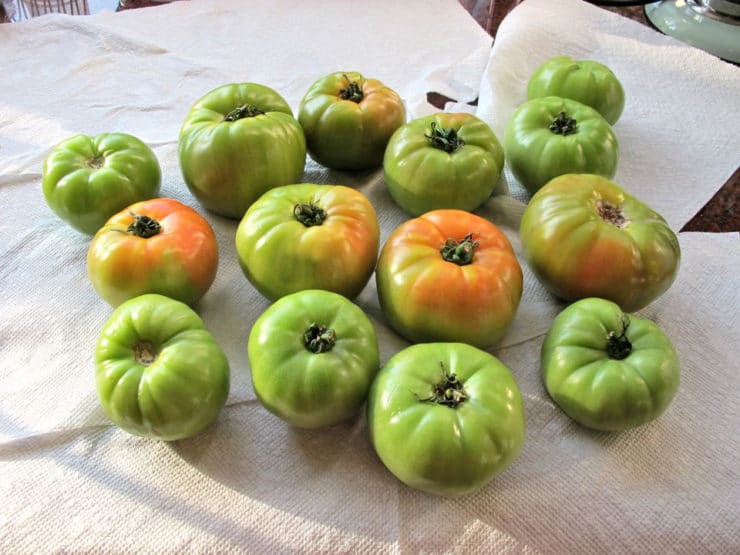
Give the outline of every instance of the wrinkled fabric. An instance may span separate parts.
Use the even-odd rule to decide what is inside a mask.
[[[636,24],[577,0],[526,0],[501,26],[495,44],[455,1],[305,3],[193,0],[160,7],[83,17],[54,15],[0,27],[0,238],[0,353],[0,551],[14,553],[60,551],[145,552],[581,552],[734,552],[740,545],[737,340],[740,261],[737,235],[681,234],[682,265],[674,287],[640,313],[658,323],[673,340],[681,359],[682,382],[674,403],[660,419],[636,430],[613,434],[591,432],[570,421],[546,395],[539,373],[539,349],[550,322],[563,306],[541,287],[525,264],[517,231],[527,198],[507,169],[493,198],[476,212],[503,228],[524,267],[524,295],[514,323],[499,345],[490,350],[513,371],[523,395],[527,430],[521,457],[481,491],[460,499],[442,499],[403,487],[373,454],[364,417],[320,431],[294,430],[262,408],[252,390],[246,346],[251,325],[269,304],[242,276],[233,246],[237,223],[204,211],[184,185],[177,160],[177,133],[191,103],[224,82],[254,81],[276,88],[296,112],[302,95],[317,77],[343,68],[379,78],[402,95],[412,118],[433,112],[425,93],[436,91],[465,104],[480,94],[477,112],[502,138],[507,119],[525,95],[527,77],[541,61],[555,53],[597,59],[613,68],[625,86],[628,102],[615,130],[622,148],[616,181],[662,213],[676,232],[720,187],[738,163],[738,69]],[[167,444],[131,436],[111,425],[96,402],[93,353],[99,330],[111,312],[86,279],[85,260],[89,239],[66,226],[46,207],[40,187],[41,163],[54,144],[72,134],[125,130],[152,146],[163,169],[162,195],[179,199],[202,213],[215,228],[221,254],[216,282],[196,308],[228,356],[233,377],[229,401],[215,425],[195,438]],[[382,242],[405,218],[385,189],[381,170],[351,174],[327,170],[308,160],[303,181],[347,184],[367,194],[379,214]],[[357,299],[376,327],[383,362],[408,344],[385,324],[373,279]]]

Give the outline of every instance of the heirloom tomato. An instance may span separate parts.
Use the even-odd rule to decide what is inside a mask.
[[[541,357],[542,376],[548,393],[565,413],[580,424],[598,430],[613,431],[636,427],[657,418],[668,407],[679,386],[679,360],[671,341],[661,329],[651,321],[623,313],[617,304],[603,299],[587,298],[576,302],[564,309],[555,319],[542,346]]]
[[[527,88],[527,98],[531,99],[549,96],[555,96],[572,99],[594,108],[612,125],[616,123],[623,111],[625,100],[624,90],[620,82],[612,71],[601,62],[586,60],[575,60],[567,56],[556,56],[549,59],[539,66],[529,80]]]
[[[281,298],[268,308],[256,321],[249,335],[248,352],[254,391],[264,407],[293,426],[311,428],[333,425],[356,415],[365,401],[371,383],[379,368],[379,354],[376,333],[370,320],[360,308],[339,294],[323,290],[304,290]]]
[[[128,299],[147,293],[158,293],[192,305],[202,297],[214,281],[218,262],[218,247],[215,235],[209,223],[193,209],[173,199],[158,198],[134,204],[110,218],[94,237],[90,245],[87,256],[88,276],[99,295],[114,307]]]
[[[220,86],[206,94],[193,105],[186,117],[179,135],[179,157],[184,179],[191,192],[204,207],[217,214],[232,218],[241,218],[249,206],[264,192],[271,188],[299,181],[304,169],[306,154],[305,136],[286,101],[273,89],[256,83],[239,83]]]
[[[376,278],[379,301],[388,322],[400,335],[413,342],[458,341],[481,347],[490,347],[502,337],[515,316],[522,294],[522,271],[508,239],[494,224],[469,212],[449,209],[432,211],[403,223],[391,233],[381,251],[376,270]]]
[[[230,376],[228,362],[223,352],[198,315],[184,303],[156,294],[146,294],[126,301],[115,310],[101,330],[95,350],[96,383],[99,400],[105,412],[114,423],[129,433],[164,440],[175,440],[191,437],[208,427],[218,416],[228,397]]]
[[[491,354],[464,343],[428,343],[411,346],[399,352],[384,365],[373,382],[367,404],[368,424],[371,441],[381,461],[400,480],[411,487],[439,495],[458,496],[474,492],[482,487],[495,475],[511,464],[520,451],[524,441],[525,425],[521,393],[509,369]]]
[[[416,216],[432,210],[452,208],[471,211],[477,208],[489,198],[501,174],[504,164],[504,150],[495,134],[485,122],[468,113],[440,113],[414,120],[397,130],[391,138],[386,150],[383,164],[385,181],[389,192],[395,201],[404,211]]]
[[[236,250],[242,270],[250,281],[263,295],[272,300],[305,289],[325,289],[339,293],[351,299],[357,296],[369,280],[376,263],[379,245],[379,228],[376,213],[368,198],[359,191],[339,185],[295,184],[272,189],[259,198],[248,210],[237,229],[236,238]]]
[[[406,112],[402,101],[397,93],[376,79],[366,78],[356,72],[336,72],[319,79],[308,90],[299,106],[298,119],[305,132],[308,150],[314,160],[329,168],[344,170],[358,170],[376,167],[381,164],[386,146],[393,132],[405,122]]]
[[[532,198],[523,215],[520,227],[520,235],[525,258],[540,282],[555,295],[569,301],[590,297],[598,297],[614,301],[624,310],[630,312],[644,307],[666,291],[673,282],[680,264],[680,246],[676,236],[662,217],[612,182],[599,175],[562,175],[551,181]]]
[[[608,122],[594,109],[574,100],[551,96],[530,100],[518,107],[508,125],[504,139],[505,153],[513,173],[531,195],[551,179],[567,173],[591,173],[610,178],[615,174],[618,158],[618,141]]]
[[[148,146],[136,137],[123,133],[105,133],[94,136],[78,135],[69,138],[55,146],[44,162],[42,173],[42,187],[46,202],[56,215],[80,232],[92,235],[114,214],[132,203],[156,197],[160,191],[161,171],[156,156]]]

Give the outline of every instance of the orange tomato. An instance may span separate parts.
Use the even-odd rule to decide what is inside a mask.
[[[157,293],[193,305],[206,293],[215,279],[218,260],[218,247],[215,235],[209,223],[195,210],[173,199],[158,198],[133,204],[110,218],[94,237],[88,250],[87,261],[88,276],[98,294],[112,306],[116,306],[129,299],[147,293]]]
[[[523,285],[522,271],[508,239],[502,231],[490,221],[466,211],[451,209],[443,209],[429,212],[402,224],[390,235],[381,252],[376,270],[376,280],[380,304],[389,323],[397,332],[412,342],[457,341],[484,348],[492,346],[504,335],[515,316],[521,298]]]

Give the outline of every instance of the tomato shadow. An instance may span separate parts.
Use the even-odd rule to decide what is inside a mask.
[[[356,537],[371,539],[376,542],[391,543],[397,540],[397,522],[388,518],[388,504],[398,495],[398,484],[377,458],[368,437],[364,414],[338,425],[314,430],[294,428],[268,412],[256,401],[229,406],[222,414],[217,425],[195,438],[170,444],[171,449],[186,462],[203,474],[245,497],[269,506],[277,510],[331,529],[337,528]]]

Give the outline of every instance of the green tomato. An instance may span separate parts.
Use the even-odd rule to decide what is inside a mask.
[[[248,279],[260,292],[271,300],[305,289],[325,289],[339,293],[351,299],[359,294],[371,276],[377,259],[380,233],[375,209],[367,197],[355,189],[338,185],[294,184],[272,189],[259,198],[248,210],[237,229],[236,238],[236,249],[241,268]]]
[[[361,309],[339,294],[322,290],[306,290],[283,297],[272,305],[258,318],[249,335],[248,354],[254,391],[264,407],[293,426],[305,428],[315,428],[336,424],[357,415],[364,403],[371,383],[379,368],[379,354],[376,333],[369,319]]]
[[[131,434],[164,440],[178,440],[196,435],[216,420],[228,397],[230,376],[228,362],[223,352],[198,315],[184,303],[156,294],[146,294],[126,301],[115,310],[101,330],[95,350],[96,380],[98,396],[104,411],[115,424]]]
[[[473,211],[485,202],[493,191],[504,167],[504,150],[495,134],[485,122],[470,114],[464,113],[440,113],[414,120],[396,131],[388,144],[383,162],[385,182],[392,197],[403,210],[412,215],[417,216],[432,210],[452,208]]]
[[[308,149],[314,160],[329,168],[345,170],[358,170],[376,167],[381,164],[386,146],[393,132],[405,122],[406,112],[402,101],[398,94],[378,80],[364,77],[358,72],[335,72],[319,79],[310,87],[299,106],[298,119],[305,132]]]
[[[555,96],[572,99],[594,108],[612,125],[617,122],[623,110],[625,101],[624,89],[614,73],[602,63],[586,60],[575,60],[567,56],[554,56],[538,67],[528,82],[526,98],[531,99],[549,96]]]
[[[483,487],[495,475],[510,465],[520,452],[524,440],[525,426],[521,394],[511,372],[493,355],[464,343],[429,343],[410,346],[393,356],[380,371],[371,388],[367,407],[370,438],[379,458],[396,477],[411,487],[436,494],[454,496],[471,493]]]
[[[156,156],[148,146],[136,137],[123,133],[104,133],[94,136],[76,135],[67,139],[55,146],[44,162],[42,172],[42,187],[45,200],[55,214],[75,229],[91,236],[113,215],[132,203],[157,197],[160,189],[161,171]]]
[[[612,182],[600,176],[569,174],[552,180],[534,195],[524,212],[520,227],[521,243],[527,263],[542,284],[555,295],[569,301],[590,297],[606,298],[617,303],[626,311],[638,310],[660,296],[672,285],[680,265],[680,245],[675,234],[659,214]]]
[[[653,420],[664,412],[674,397],[679,385],[679,360],[671,341],[661,329],[651,321],[626,314],[614,303],[603,299],[587,298],[572,304],[556,317],[545,339],[541,353],[541,370],[546,389],[555,402],[568,416],[583,425],[597,430],[614,431],[635,427]]]
[[[252,203],[263,193],[271,188],[300,181],[305,166],[306,152],[305,136],[286,101],[274,89],[254,83],[240,83],[220,86],[206,94],[193,105],[185,119],[179,135],[179,159],[185,182],[192,193],[203,206],[214,213],[231,218],[241,218]]]
[[[616,171],[618,156],[618,141],[609,124],[597,111],[577,101],[553,96],[530,100],[518,107],[508,125],[504,139],[504,149],[513,173],[531,195],[553,178],[567,173],[580,173],[597,174],[611,179]]]

